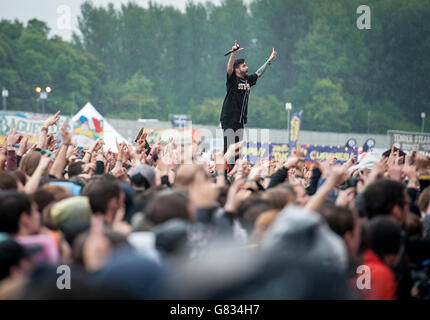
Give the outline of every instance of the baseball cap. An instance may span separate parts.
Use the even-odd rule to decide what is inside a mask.
[[[91,209],[88,197],[80,196],[70,197],[56,203],[51,209],[51,217],[54,224],[57,228],[61,229],[66,222],[74,220],[78,220],[89,221],[91,216]]]
[[[131,170],[129,175],[132,182],[139,186],[143,186],[147,189],[153,186],[155,182],[155,170],[150,166],[146,164],[144,164],[136,167]]]

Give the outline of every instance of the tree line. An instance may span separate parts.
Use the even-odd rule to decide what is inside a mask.
[[[153,118],[168,120],[169,114],[189,114],[195,123],[217,125],[225,91],[227,58],[222,55],[237,41],[245,50],[238,54],[246,59],[252,73],[268,58],[273,46],[278,52],[278,57],[252,90],[249,106],[248,127],[285,128],[287,121],[285,102],[293,103],[293,111],[304,110],[302,128],[306,130],[385,133],[387,129],[419,131],[421,126],[420,113],[426,111],[430,118],[430,76],[430,19],[430,0],[374,0],[365,2],[371,10],[371,30],[357,29],[357,7],[363,3],[357,0],[254,0],[247,4],[242,0],[225,0],[219,5],[188,2],[184,11],[150,2],[146,8],[131,2],[115,9],[113,3],[101,8],[88,1],[82,4],[78,20],[79,32],[74,33],[72,42],[66,42],[57,36],[49,37],[49,29],[44,22],[34,19],[25,25],[18,21],[0,21],[0,85],[9,89],[8,105],[15,110],[34,110],[41,107],[33,87],[50,85],[53,89],[46,110],[52,112],[58,109],[71,114],[86,102],[91,101],[101,113],[109,117],[118,117],[130,119]]]

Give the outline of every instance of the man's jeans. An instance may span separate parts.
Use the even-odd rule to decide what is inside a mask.
[[[243,125],[238,126],[234,126],[230,125],[231,126],[222,126],[224,134],[224,155],[230,145],[238,142],[243,140]],[[236,160],[240,157],[236,155],[235,160]]]

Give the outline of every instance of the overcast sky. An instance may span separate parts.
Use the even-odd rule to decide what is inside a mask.
[[[86,0],[0,0],[0,19],[3,18],[10,20],[14,20],[16,18],[22,22],[26,22],[31,19],[34,18],[47,22],[51,30],[51,35],[55,34],[59,35],[66,40],[70,40],[72,32],[77,29],[77,18],[80,14],[80,5]],[[153,2],[165,5],[172,5],[184,11],[187,0],[153,0]],[[113,2],[118,9],[121,4],[130,2],[130,0],[91,0],[96,5],[101,5],[106,6],[109,2]],[[138,4],[147,7],[149,0],[132,0]],[[70,12],[71,29],[68,26],[65,13]],[[221,0],[209,0],[215,4],[220,4]],[[208,0],[193,0],[193,2],[200,2],[204,3]]]

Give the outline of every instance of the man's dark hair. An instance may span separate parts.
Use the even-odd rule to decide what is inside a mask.
[[[350,210],[348,208],[337,206],[330,202],[326,202],[320,209],[320,213],[321,213],[332,230],[340,236],[343,237],[346,232],[350,232],[353,230],[355,221],[354,218],[354,213]]]
[[[68,168],[68,173],[69,179],[80,174],[82,174],[83,170],[84,161],[78,161],[70,164]]]
[[[4,171],[0,171],[0,189],[3,190],[17,190],[18,187],[16,178],[15,177],[15,176],[8,172]]]
[[[185,193],[168,189],[160,192],[153,197],[150,201],[145,209],[146,216],[152,223],[157,225],[174,218],[179,219],[187,220],[187,221],[191,219],[189,208],[188,209],[189,200]]]
[[[19,222],[21,215],[25,212],[29,215],[31,211],[31,199],[28,195],[21,193],[13,191],[6,192],[2,192],[0,195],[0,232],[14,234],[18,233],[19,229]]]
[[[242,201],[239,205],[237,211],[237,216],[243,228],[250,234],[251,234],[254,228],[255,222],[260,214],[264,212],[272,209],[268,200],[263,199],[259,195],[255,196],[251,196]]]
[[[89,185],[85,187],[83,194],[89,198],[90,206],[93,213],[100,213],[105,214],[109,203],[111,199],[120,197],[121,190],[119,186],[116,182],[113,182],[106,178],[102,178]]]
[[[233,70],[234,70],[240,66],[241,64],[245,63],[245,59],[241,58],[240,59],[236,59],[233,65]]]
[[[15,241],[10,239],[0,242],[0,281],[10,276],[10,272],[12,267],[19,267],[20,262],[27,257],[28,253],[22,245]]]
[[[382,258],[389,254],[397,254],[401,247],[403,242],[402,231],[401,229],[391,218],[382,216],[373,219],[369,222],[369,226],[371,242],[371,248],[378,256]]]
[[[17,169],[10,172],[17,180],[17,182],[19,181],[24,185],[26,184],[27,180],[27,179],[24,172],[21,170],[20,170]]]
[[[134,184],[133,185],[139,188],[143,188],[148,189],[150,188],[150,184],[149,182],[142,174],[138,173],[130,177],[130,181]]]
[[[33,199],[36,203],[38,206],[39,211],[42,213],[45,207],[49,205],[51,202],[55,201],[55,197],[52,193],[47,190],[40,188],[33,193]]]
[[[392,180],[384,179],[375,182],[368,186],[363,195],[363,210],[365,215],[370,219],[377,216],[382,215],[389,215],[396,204],[397,205],[403,206],[405,201],[404,186],[399,182]]]

